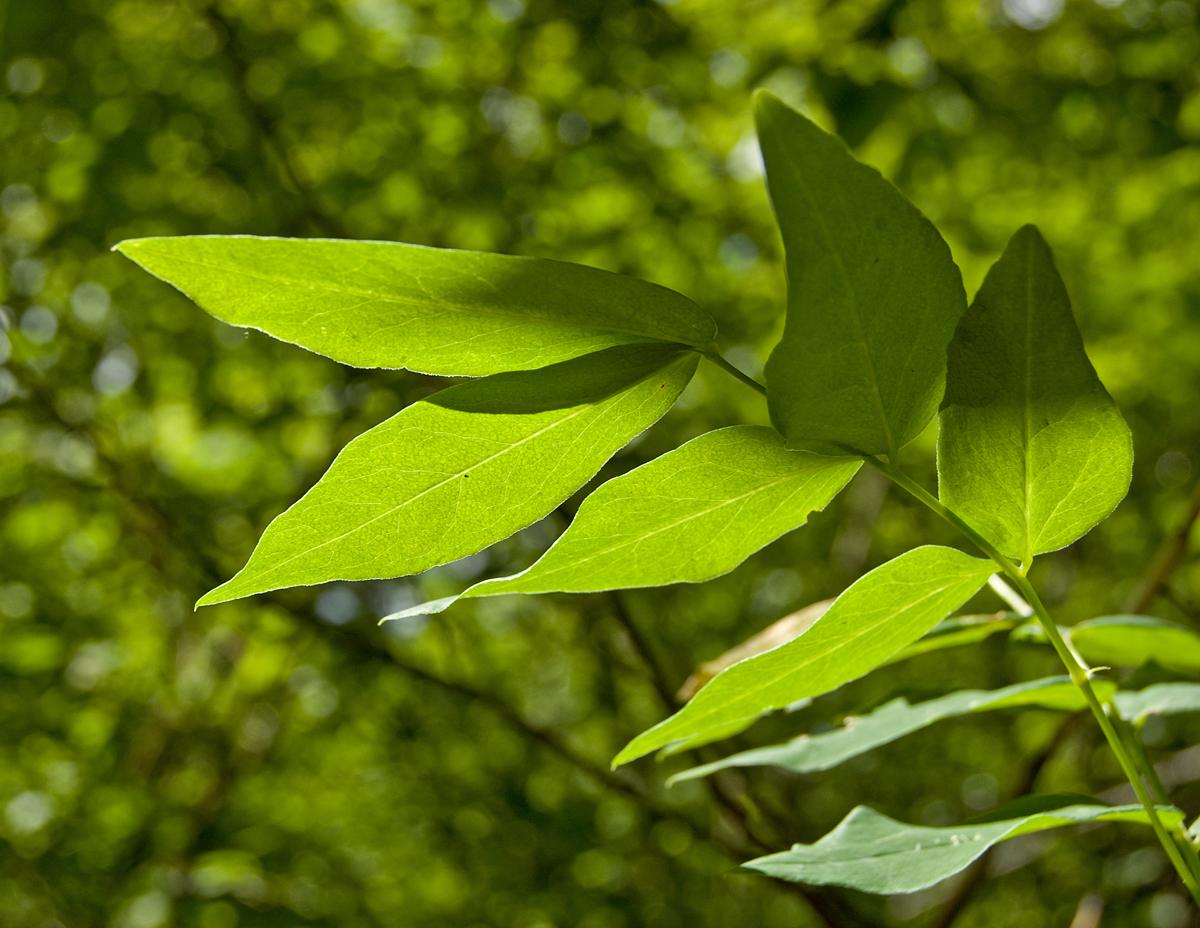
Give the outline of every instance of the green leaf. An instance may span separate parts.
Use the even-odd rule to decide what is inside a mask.
[[[716,732],[728,731],[737,720],[752,720],[761,714],[828,691],[865,674],[926,631],[978,591],[995,569],[995,565],[945,547],[927,546],[912,550],[868,573],[849,587],[808,631],[782,646],[731,666],[712,680],[680,712],[634,739],[614,760],[614,765],[629,761],[680,739],[694,739],[695,744],[713,740]]]
[[[787,743],[746,751],[676,774],[667,783],[700,777],[725,768],[772,765],[803,773],[827,770],[851,758],[945,719],[982,711],[1033,706],[1050,709],[1073,711],[1088,708],[1082,693],[1066,675],[1017,684],[994,691],[964,690],[913,705],[903,698],[892,700],[861,718],[846,718],[843,728],[815,735],[802,735]],[[1093,684],[1102,700],[1115,691],[1115,683],[1097,679]]]
[[[1066,629],[1072,644],[1089,662],[1114,666],[1137,666],[1152,660],[1165,667],[1186,672],[1200,672],[1200,635],[1189,629],[1157,618],[1138,615],[1113,615],[1085,621]]]
[[[1160,714],[1177,714],[1200,711],[1200,685],[1191,683],[1165,683],[1151,686],[1141,691],[1123,691],[1115,694],[1114,700],[1121,716],[1131,722],[1140,724],[1151,715]]]
[[[885,663],[891,664],[927,653],[977,643],[995,634],[1012,630],[1025,620],[1014,613],[999,613],[1001,614],[961,616],[941,622],[926,635],[901,649]]]
[[[509,593],[578,592],[704,581],[730,571],[756,550],[805,523],[811,512],[825,507],[861,466],[861,462],[788,450],[780,436],[771,428],[740,426],[710,432],[598,488],[583,503],[570,526],[540,560],[519,575],[480,582],[462,594],[463,598]],[[440,601],[407,609],[396,617],[442,610],[449,602]]]
[[[855,160],[841,140],[830,135],[768,93],[756,95],[757,126],[771,197],[786,250],[788,302],[785,330],[765,369],[772,421],[792,446],[829,454],[891,454],[918,435],[935,415],[944,390],[947,346],[966,304],[961,278],[948,247],[932,224],[874,169]]]
[[[541,367],[614,346],[650,341],[675,342],[712,352],[716,329],[710,315],[686,297],[657,285],[585,266],[551,260],[442,249],[388,242],[267,238],[248,236],[192,236],[128,240],[115,248],[186,294],[211,314],[233,325],[252,327],[347,364],[363,367],[405,368],[430,374],[475,376]]]
[[[875,894],[907,893],[926,888],[963,870],[999,841],[1042,830],[1081,823],[1111,821],[1149,823],[1144,808],[1134,805],[1115,807],[1097,804],[1072,804],[1020,816],[941,828],[906,825],[862,805],[856,808],[832,831],[813,845],[796,844],[792,849],[748,862],[744,867],[785,880],[815,884],[844,886]],[[1171,807],[1159,807],[1159,816],[1169,828],[1183,820],[1183,813]],[[1028,797],[1053,803],[1077,797]]]
[[[618,347],[534,371],[506,373],[452,387],[412,405],[347,445],[318,484],[270,525],[241,573],[200,600],[201,606],[287,586],[313,584],[335,579],[353,580],[407,575],[476,552],[546,515],[594,475],[612,454],[659,418],[669,408],[695,372],[698,356],[663,344]]]
[[[949,371],[940,424],[938,464],[941,501],[1002,551],[1028,565],[1035,555],[1067,546],[1109,515],[1129,489],[1132,464],[1132,437],[1117,407],[1100,382],[1084,350],[1065,289],[1048,247],[1034,226],[1025,226],[1013,236],[1001,257],[990,270],[974,302],[962,319],[949,350]]]

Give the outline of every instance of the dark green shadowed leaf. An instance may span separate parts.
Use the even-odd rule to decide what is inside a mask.
[[[907,893],[926,888],[963,870],[999,841],[1050,828],[1089,822],[1114,821],[1148,823],[1146,812],[1141,806],[1114,807],[1097,804],[1072,804],[1053,809],[997,820],[939,828],[907,825],[864,806],[856,807],[834,830],[813,845],[796,844],[791,850],[750,861],[745,867],[774,877],[802,883],[840,885],[875,894]],[[1171,807],[1159,807],[1159,816],[1169,828],[1183,820],[1183,813]],[[1030,803],[1013,803],[1012,812]],[[1053,800],[1059,797],[1026,797],[1041,800]]]
[[[874,169],[856,161],[843,143],[769,94],[756,95],[756,118],[771,198],[785,244],[788,284],[786,330],[765,367],[771,419],[792,446],[824,453],[891,454],[918,435],[936,413],[945,385],[946,349],[966,305],[961,276],[944,241],[932,224]]]
[[[869,672],[906,644],[914,640],[977,592],[995,570],[995,565],[948,548],[929,546],[912,550],[865,575],[848,588],[807,632],[782,646],[729,667],[710,682],[680,712],[634,739],[613,761],[622,764],[679,740],[689,739],[694,745],[710,741],[727,732],[740,720],[752,720],[763,713],[829,691]]]
[[[1140,691],[1123,691],[1115,694],[1114,701],[1122,717],[1136,724],[1140,724],[1151,715],[1162,714],[1169,715],[1200,711],[1200,684],[1186,683],[1165,683],[1152,686]]]
[[[1200,635],[1190,629],[1157,618],[1138,615],[1115,615],[1089,620],[1065,629],[1073,646],[1091,663],[1115,666],[1137,666],[1151,660],[1165,667],[1192,673],[1200,671]]]
[[[704,581],[728,572],[755,551],[804,523],[812,511],[824,508],[861,466],[861,462],[787,450],[780,435],[770,428],[737,426],[708,433],[628,473],[605,483],[585,500],[568,529],[535,565],[517,576],[480,582],[462,594],[464,598],[508,593],[577,592]],[[440,611],[450,602],[440,600],[397,613],[396,617]]]
[[[1010,631],[1025,620],[1014,613],[1001,613],[996,615],[976,615],[956,617],[940,623],[926,635],[901,649],[885,663],[890,664],[935,651],[978,643],[995,634]]]
[[[692,301],[673,291],[637,279],[571,263],[385,242],[286,239],[245,236],[193,236],[129,240],[116,248],[156,276],[174,285],[213,315],[233,325],[252,327],[347,364],[363,367],[405,368],[430,374],[475,376],[541,367],[617,345],[651,341],[676,342],[709,351],[717,330],[710,316]]]
[[[663,345],[638,345],[611,349],[535,371],[502,374],[452,387],[409,407],[347,445],[318,484],[268,527],[246,566],[235,578],[200,599],[201,606],[281,587],[412,574],[478,551],[543,517],[592,477],[609,457],[666,412],[693,375],[699,356]]]
[[[847,718],[843,728],[815,735],[803,735],[787,743],[742,752],[674,775],[669,783],[700,777],[729,767],[778,766],[801,774],[829,769],[865,752],[946,719],[972,713],[1006,708],[1035,707],[1073,711],[1085,709],[1087,705],[1082,693],[1066,676],[1031,681],[992,691],[966,690],[913,705],[903,698],[892,700],[862,718]],[[1106,699],[1115,689],[1115,684],[1101,679],[1093,683],[1101,699]]]
[[[1034,555],[1067,546],[1105,518],[1127,493],[1131,477],[1132,445],[1129,429],[1097,376],[1085,352],[1063,284],[1048,247],[1034,226],[1018,230],[989,274],[959,326],[949,351],[949,371],[940,424],[938,464],[941,500],[1004,553],[1028,564]]]

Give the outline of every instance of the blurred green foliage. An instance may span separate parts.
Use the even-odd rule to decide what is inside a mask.
[[[953,541],[871,472],[811,523],[713,583],[614,595],[504,598],[377,630],[374,617],[529,563],[560,532],[577,502],[491,551],[413,579],[284,592],[192,613],[194,599],[241,567],[264,524],[308,488],[346,440],[446,382],[401,372],[358,371],[214,321],[107,249],[126,236],[208,232],[376,238],[573,259],[679,288],[715,313],[729,358],[755,369],[781,331],[783,272],[751,127],[749,90],[764,85],[842,135],[916,202],[949,237],[971,293],[1013,229],[1035,221],[1057,253],[1093,362],[1136,432],[1133,493],[1109,522],[1035,570],[1035,580],[1065,623],[1126,607],[1159,541],[1179,526],[1200,454],[1200,42],[1194,2],[1145,0],[678,0],[436,0],[9,0],[0,3],[0,313],[0,925],[39,928],[296,925],[590,928],[820,924],[795,891],[729,870],[765,842],[813,841],[861,800],[903,820],[943,825],[1003,800],[1035,773],[1037,788],[1098,793],[1121,776],[1089,724],[1070,726],[1043,768],[1036,763],[1064,716],[1002,713],[946,723],[824,774],[730,773],[713,796],[701,783],[661,786],[681,760],[610,774],[607,760],[632,735],[665,716],[672,693],[692,669],[797,607],[836,593],[861,572],[921,541]],[[1176,928],[1188,914],[1145,830],[1112,827],[1021,841],[994,857],[956,925],[1066,926],[1086,892],[1106,900],[1105,925]],[[780,739],[898,695],[1002,685],[1057,670],[1047,652],[999,638],[906,661],[733,740],[734,750]],[[766,420],[762,400],[709,365],[667,418],[604,469],[612,477],[714,426]],[[945,890],[909,897],[819,896],[844,924],[938,924]],[[1200,812],[1195,724],[1180,718],[1146,730],[1155,758],[1171,758],[1180,806]],[[1153,611],[1192,624],[1200,604],[1200,545],[1193,541]],[[932,432],[906,452],[932,487]],[[1000,608],[986,591],[969,608]]]

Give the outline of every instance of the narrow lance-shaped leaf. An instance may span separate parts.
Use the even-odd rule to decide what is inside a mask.
[[[1138,615],[1113,615],[1085,621],[1065,630],[1072,644],[1089,662],[1114,666],[1137,666],[1152,660],[1167,668],[1193,673],[1200,671],[1200,635],[1188,628],[1153,617]]]
[[[614,764],[625,763],[680,739],[700,744],[730,730],[738,720],[752,720],[763,713],[829,691],[872,670],[906,644],[919,637],[978,591],[996,566],[949,548],[929,546],[912,550],[865,575],[848,588],[807,632],[781,647],[733,665],[710,682],[680,712],[634,739],[614,760]]]
[[[642,345],[615,348],[534,371],[501,374],[452,387],[409,407],[347,445],[318,484],[268,527],[246,566],[238,575],[200,600],[201,606],[287,586],[406,575],[476,552],[543,517],[587,481],[613,453],[654,422],[671,406],[694,372],[698,356],[664,345]]]
[[[405,368],[430,374],[475,376],[541,367],[617,345],[664,340],[711,351],[716,329],[710,315],[690,300],[674,291],[636,279],[572,263],[384,242],[284,239],[247,236],[193,236],[129,240],[115,247],[156,276],[174,285],[214,316],[234,325],[252,327],[353,366]]]
[[[1033,225],[1019,229],[987,276],[970,309],[962,319],[949,350],[949,371],[940,424],[938,464],[941,500],[1005,554],[1029,563],[1033,556],[1069,545],[1112,512],[1129,488],[1132,464],[1132,438],[1121,414],[1099,380],[1085,352],[1064,287],[1048,247]]]
[[[861,462],[788,450],[772,428],[737,426],[708,433],[624,475],[606,482],[585,500],[568,529],[536,564],[516,576],[479,582],[461,595],[465,598],[509,593],[578,592],[704,581],[730,571],[755,551],[805,522],[811,512],[826,506],[861,466]],[[439,611],[455,600],[451,598],[415,606],[394,617]]]
[[[783,336],[765,366],[771,420],[792,446],[824,453],[891,454],[918,435],[936,413],[944,390],[947,346],[966,305],[961,276],[943,239],[931,223],[874,169],[855,160],[842,141],[762,91],[756,96],[756,118],[771,198],[785,245],[788,281],[787,314]]]
[[[854,809],[835,829],[813,845],[797,844],[790,850],[750,861],[744,867],[781,879],[812,884],[844,886],[875,894],[909,893],[926,888],[963,870],[1000,841],[1042,830],[1081,823],[1114,821],[1150,824],[1142,806],[1110,806],[1087,803],[1087,797],[1032,796],[991,814],[986,821],[939,828],[903,824],[862,805]],[[1159,817],[1169,828],[1179,824],[1184,813],[1171,807],[1159,807]],[[1024,815],[1031,805],[1043,807]]]
[[[746,751],[676,774],[669,782],[692,779],[731,767],[776,766],[800,773],[830,769],[854,757],[948,718],[997,709],[1031,707],[1075,711],[1088,708],[1082,693],[1065,675],[1022,683],[992,691],[964,690],[913,705],[903,698],[894,699],[861,718],[847,718],[843,728],[815,735],[802,735],[787,743]],[[1106,699],[1116,688],[1110,681],[1096,680],[1093,685],[1101,699]]]

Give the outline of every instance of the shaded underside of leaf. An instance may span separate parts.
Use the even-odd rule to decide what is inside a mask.
[[[926,635],[901,649],[886,662],[890,664],[935,651],[977,643],[995,634],[1011,631],[1025,620],[1014,613],[1000,613],[991,615],[960,616],[940,623]]]
[[[1165,667],[1191,673],[1200,672],[1200,635],[1188,628],[1153,617],[1138,615],[1114,615],[1084,621],[1066,630],[1072,644],[1089,662],[1114,666],[1137,666],[1152,660]]]
[[[753,719],[763,713],[829,691],[872,670],[906,644],[919,637],[979,590],[995,568],[993,564],[948,548],[929,546],[912,550],[868,573],[847,589],[808,631],[781,647],[733,665],[711,681],[680,712],[634,739],[614,760],[614,764],[625,763],[680,739],[688,739],[697,745],[705,734],[726,731],[739,720]]]
[[[1131,722],[1139,725],[1149,716],[1159,714],[1172,715],[1200,711],[1200,684],[1178,682],[1158,684],[1139,691],[1123,691],[1115,694],[1114,700],[1121,716]]]
[[[987,276],[972,305],[962,319],[950,347],[946,394],[941,414],[938,463],[941,500],[1005,554],[1028,563],[1033,556],[1068,545],[1110,514],[1128,490],[1132,465],[1132,438],[1121,414],[1099,380],[1085,352],[1064,285],[1056,269],[1049,248],[1033,226],[1019,229]]]
[[[1001,840],[1046,829],[1089,822],[1118,821],[1148,823],[1146,812],[1141,806],[1069,805],[1054,810],[1003,820],[939,828],[903,824],[867,807],[858,806],[835,829],[813,845],[795,845],[791,850],[750,861],[744,867],[778,878],[804,883],[840,885],[875,894],[907,893],[926,888],[961,871]],[[1180,810],[1159,806],[1159,816],[1171,827],[1184,818]]]
[[[614,346],[649,341],[668,341],[711,351],[716,329],[710,315],[686,297],[654,284],[585,266],[552,260],[443,249],[389,242],[268,238],[249,236],[190,236],[128,240],[116,248],[154,275],[176,287],[216,317],[234,325],[251,327],[348,364],[361,367],[405,368],[430,374],[478,376],[541,367]]]
[[[865,752],[886,744],[945,719],[972,713],[1009,708],[1034,707],[1071,711],[1083,710],[1087,705],[1081,691],[1065,675],[1017,684],[994,691],[965,690],[913,705],[903,698],[892,700],[862,718],[848,718],[841,729],[814,735],[803,735],[787,743],[742,752],[712,763],[684,771],[672,777],[671,782],[705,776],[724,768],[772,765],[800,773],[827,770]],[[1116,688],[1110,681],[1098,680],[1094,684],[1103,700]]]
[[[246,566],[238,575],[200,600],[201,606],[287,586],[407,575],[476,552],[543,517],[587,481],[622,446],[658,419],[673,403],[696,369],[697,355],[659,344],[619,347],[533,371],[502,374],[452,387],[409,407],[348,444],[312,490],[269,525]]]
[[[771,419],[792,445],[827,454],[890,454],[917,436],[937,411],[945,383],[946,349],[966,305],[961,276],[943,239],[930,222],[874,169],[856,161],[842,142],[772,96],[761,91],[756,97],[756,118],[771,198],[784,241],[788,282],[787,318],[783,336],[765,366]]]

